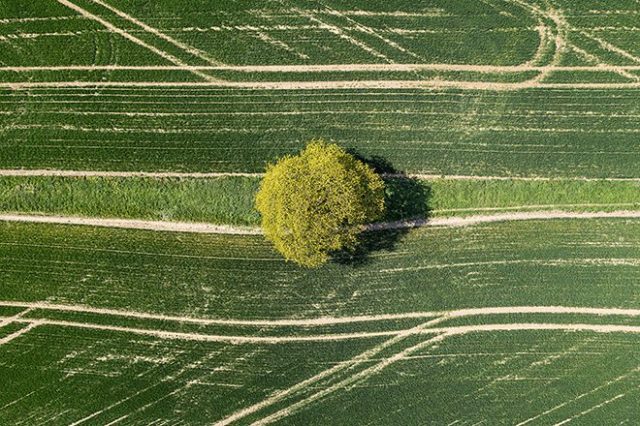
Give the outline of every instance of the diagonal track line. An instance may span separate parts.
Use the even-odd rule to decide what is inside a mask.
[[[177,40],[167,35],[155,28],[150,26],[128,14],[100,0],[88,0],[113,12],[117,15],[133,23],[148,32],[176,46],[186,52],[192,55],[204,60],[210,64],[215,65],[223,65],[222,63],[210,57],[204,52]]]
[[[428,321],[410,329],[405,330],[399,333],[393,338],[374,347],[345,362],[340,363],[335,366],[297,384],[287,389],[278,392],[272,396],[258,403],[238,411],[215,423],[215,426],[225,426],[237,421],[286,399],[292,397],[316,383],[327,378],[330,378],[344,370],[353,368],[367,361],[385,349],[398,343],[430,326],[434,325],[449,319],[447,315]],[[293,404],[296,405],[301,402]]]
[[[56,0],[61,4],[75,11],[85,17],[94,20],[113,32],[116,33],[130,41],[149,50],[176,65],[187,67],[188,65],[176,57],[147,43],[110,23],[102,18],[86,10],[67,0]],[[200,71],[195,70],[191,70],[191,72],[209,82],[217,81],[214,78]]]

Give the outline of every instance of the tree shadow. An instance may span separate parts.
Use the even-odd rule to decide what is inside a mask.
[[[382,175],[385,185],[385,214],[381,222],[396,222],[416,220],[425,220],[429,218],[430,212],[429,202],[432,194],[431,187],[424,182],[398,171],[384,158],[377,156],[366,158],[350,149],[349,153],[370,166],[378,173]],[[373,252],[394,250],[398,242],[410,231],[408,227],[402,228],[364,231],[360,234],[359,241],[356,247],[350,250],[343,250],[332,254],[333,261],[339,264],[357,266],[368,263]]]

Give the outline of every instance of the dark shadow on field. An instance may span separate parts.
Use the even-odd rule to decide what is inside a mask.
[[[385,204],[386,210],[385,215],[381,222],[388,222],[407,221],[417,219],[428,219],[430,215],[429,201],[431,197],[431,187],[424,182],[398,171],[384,158],[377,156],[366,158],[349,149],[350,154],[372,167],[377,173],[381,174],[385,183]],[[390,251],[394,250],[398,242],[409,232],[409,228],[395,229],[361,232],[357,247],[351,250],[344,250],[333,254],[333,261],[339,264],[356,266],[365,264],[370,261],[371,254],[378,251]]]

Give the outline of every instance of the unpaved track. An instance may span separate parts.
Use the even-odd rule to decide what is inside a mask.
[[[445,311],[431,311],[373,315],[333,317],[324,317],[303,319],[244,320],[232,319],[198,318],[187,316],[173,316],[134,311],[100,308],[81,305],[71,305],[42,302],[0,301],[0,307],[17,307],[26,309],[17,315],[6,319],[11,320],[21,318],[33,310],[37,310],[92,314],[139,319],[158,320],[170,322],[189,323],[204,325],[242,326],[275,327],[286,327],[297,326],[301,327],[324,326],[365,322],[372,322],[436,318],[440,317],[457,318],[472,316],[528,314],[573,315],[616,316],[640,317],[640,309],[551,306],[516,306],[469,308]]]
[[[263,233],[259,227],[246,227],[226,225],[216,225],[207,223],[155,221],[127,219],[91,218],[68,216],[49,216],[18,214],[0,214],[0,222],[12,222],[91,226],[113,228],[146,230],[164,232],[179,232],[208,234],[259,235]],[[640,211],[582,212],[554,211],[546,211],[512,212],[489,215],[475,215],[471,216],[410,220],[376,223],[364,226],[363,230],[367,232],[383,230],[408,229],[428,226],[433,227],[463,227],[487,223],[511,221],[538,220],[569,219],[626,218],[633,219],[640,218]]]
[[[0,169],[0,177],[120,177],[179,178],[207,178],[230,177],[263,177],[265,173],[253,172],[154,172],[132,171],[110,171],[76,170],[38,169]],[[520,177],[502,176],[449,175],[441,174],[407,173],[382,173],[382,177],[395,178],[412,178],[424,180],[434,180],[438,179],[453,180],[494,180],[507,181],[511,180],[518,181],[603,181],[640,182],[640,178],[572,177],[550,177],[524,176]]]
[[[532,80],[514,83],[485,82],[475,81],[451,81],[435,79],[431,80],[360,80],[350,81],[346,80],[322,81],[276,81],[254,82],[230,81],[187,82],[135,81],[122,82],[112,81],[71,81],[49,82],[6,82],[0,83],[0,88],[19,90],[24,89],[107,88],[111,87],[118,88],[168,88],[173,87],[197,89],[202,88],[265,90],[334,90],[367,89],[420,89],[429,90],[452,89],[484,91],[511,91],[531,89],[573,89],[596,90],[611,90],[636,89],[640,88],[640,82],[620,83],[544,83]]]
[[[489,215],[476,215],[464,217],[452,217],[412,220],[370,224],[364,230],[369,231],[413,228],[426,226],[445,227],[463,227],[480,224],[508,221],[539,220],[566,219],[621,218],[640,218],[640,211],[587,212],[551,211],[532,211],[530,212],[518,212],[500,213]]]
[[[120,177],[124,178],[133,177],[164,178],[207,178],[230,177],[263,177],[264,173],[226,172],[139,172],[117,171],[83,171],[67,170],[35,169],[31,170],[25,169],[5,169],[0,171],[0,176],[11,177]]]
[[[10,66],[0,67],[0,71],[21,72],[46,71],[112,71],[116,70],[143,71],[230,71],[253,73],[290,73],[353,72],[398,72],[431,71],[491,73],[548,72],[564,71],[569,72],[577,71],[586,72],[615,72],[621,70],[631,71],[640,70],[640,65],[612,65],[606,64],[590,66],[518,65],[505,66],[495,65],[446,64],[338,64],[316,65],[252,65],[230,66],[177,66],[89,65],[47,66]]]
[[[172,232],[183,232],[192,233],[215,234],[254,235],[261,234],[261,230],[257,228],[220,225],[205,223],[172,222],[162,221],[154,221],[123,219],[108,219],[77,217],[69,216],[44,216],[13,214],[0,214],[0,222],[16,222],[71,225],[80,225],[113,228],[132,229]]]

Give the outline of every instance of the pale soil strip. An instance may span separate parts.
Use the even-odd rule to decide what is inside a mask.
[[[603,90],[636,89],[640,88],[640,82],[618,83],[547,83],[529,80],[524,82],[508,83],[472,81],[451,81],[435,79],[431,80],[359,80],[351,81],[345,80],[323,81],[267,81],[263,82],[223,81],[194,82],[146,81],[69,81],[47,82],[0,82],[0,88],[15,89],[28,89],[41,88],[46,89],[69,88],[93,88],[104,87],[127,88],[169,88],[173,87],[182,88],[226,88],[264,90],[323,90],[368,89],[451,89],[485,91],[511,91],[531,89],[582,89]]]
[[[248,235],[262,235],[262,230],[258,227],[246,227],[226,225],[216,225],[207,223],[156,221],[129,219],[90,218],[70,216],[45,216],[21,214],[0,214],[0,222],[42,223],[47,224],[76,225],[91,226],[113,228],[146,230],[164,232],[180,232],[210,234]],[[616,218],[640,218],[640,211],[575,212],[547,210],[545,211],[531,211],[499,213],[492,215],[475,215],[460,217],[452,217],[395,221],[369,224],[362,227],[364,232],[398,229],[408,229],[428,226],[433,227],[464,227],[486,223],[533,220],[575,219]]]
[[[490,261],[468,262],[440,264],[435,264],[411,267],[382,269],[377,272],[382,273],[390,273],[412,271],[418,271],[434,269],[440,269],[463,268],[473,266],[479,267],[482,266],[498,266],[524,264],[528,264],[544,266],[580,265],[617,266],[640,266],[640,259],[636,258],[588,258],[562,259],[525,259],[503,260]]]
[[[535,416],[525,420],[517,424],[516,426],[523,426],[535,420],[574,402],[609,386],[613,384],[623,380],[639,372],[640,372],[640,367],[638,367],[625,374],[618,377],[587,392],[581,394],[572,400],[566,401],[551,408],[546,410]]]
[[[624,316],[633,317],[640,316],[640,309],[549,306],[523,306],[470,308],[447,311],[433,311],[404,313],[340,317],[325,317],[306,319],[245,320],[197,318],[185,316],[172,316],[132,311],[98,308],[80,305],[68,305],[39,302],[0,301],[0,306],[34,309],[51,310],[66,312],[96,314],[142,319],[156,320],[207,325],[262,326],[266,327],[281,326],[287,327],[292,326],[323,326],[364,322],[385,321],[415,319],[425,319],[437,317],[458,318],[467,316],[529,314],[572,314],[602,316]]]
[[[386,61],[392,63],[393,61],[380,52],[372,48],[366,44],[352,37],[346,33],[340,28],[334,25],[328,24],[314,16],[310,11],[306,11],[298,8],[294,8],[291,10],[301,16],[302,16],[319,25],[321,28],[326,30],[344,40],[356,46],[370,54]]]
[[[124,177],[173,178],[207,178],[230,177],[253,177],[258,178],[263,177],[265,173],[241,172],[170,172],[104,171],[80,170],[34,169],[0,169],[0,177]],[[607,181],[640,182],[640,178],[615,178],[605,177],[601,178],[591,177],[544,177],[532,176],[528,177],[508,176],[487,176],[431,174],[411,173],[404,174],[396,173],[383,173],[382,177],[393,178],[413,178],[423,180],[502,180],[507,181],[511,180],[518,181]]]
[[[123,178],[134,177],[157,178],[208,178],[231,177],[262,177],[265,173],[223,172],[134,172],[102,171],[85,171],[63,170],[47,170],[43,169],[39,170],[14,169],[12,170],[6,169],[0,170],[0,176],[7,177],[119,177]]]
[[[42,324],[38,321],[36,321],[30,320],[28,325],[25,327],[3,338],[0,338],[0,345],[3,345],[25,334],[34,328]],[[23,321],[25,320],[20,320]]]
[[[172,232],[181,232],[211,234],[257,235],[262,233],[259,228],[220,225],[205,223],[175,222],[120,219],[104,219],[66,216],[47,216],[0,214],[0,222],[17,222],[92,226],[112,228],[133,229]]]
[[[605,207],[611,206],[612,207],[631,207],[640,205],[640,199],[635,203],[603,203],[581,204],[554,204],[522,205],[515,206],[495,207],[461,208],[441,209],[431,210],[432,213],[453,212],[460,212],[491,211],[502,211],[546,208],[550,209],[564,207],[577,207],[582,208]]]
[[[325,9],[335,16],[345,20],[353,24],[356,31],[360,31],[373,36],[383,41],[384,43],[401,52],[409,55],[416,59],[423,61],[426,59],[405,48],[399,44],[381,35],[373,28],[360,23],[350,18],[345,14],[339,11],[332,9],[325,5]]]
[[[545,330],[578,332],[576,331],[587,331],[599,333],[640,333],[640,326],[608,325],[575,324],[533,323],[517,323],[515,324],[497,324],[433,328],[426,329],[419,332],[421,334],[437,334],[437,336],[406,349],[355,375],[349,377],[308,397],[257,421],[252,425],[264,425],[269,424],[288,416],[304,408],[315,401],[329,394],[369,378],[394,363],[403,360],[408,356],[417,351],[446,339],[451,336],[482,332]]]
[[[167,35],[155,28],[150,26],[130,15],[100,0],[89,0],[113,12],[117,15],[133,23],[148,32],[176,46],[184,51],[201,59],[202,59],[211,64],[222,65],[222,63],[212,58],[202,51],[177,40]]]
[[[85,313],[143,319],[167,321],[205,325],[217,325],[250,326],[271,327],[282,326],[286,327],[293,326],[309,327],[356,323],[363,322],[388,321],[410,319],[421,319],[439,316],[439,313],[423,312],[396,314],[370,315],[343,317],[323,317],[307,319],[248,320],[218,319],[199,318],[180,316],[172,316],[140,312],[88,307],[80,305],[66,305],[43,302],[19,302],[5,301],[0,302],[0,306],[60,311],[65,312]]]
[[[578,212],[558,211],[548,210],[550,211],[520,212],[502,213],[491,215],[478,215],[463,217],[455,217],[409,220],[403,220],[394,222],[380,223],[376,223],[365,226],[364,231],[371,231],[412,228],[426,226],[459,227],[463,227],[485,223],[490,223],[506,221],[537,220],[568,219],[618,218],[640,218],[640,211],[585,212]]]
[[[86,10],[67,0],[56,0],[61,4],[77,12],[86,18],[94,20],[113,32],[116,33],[130,41],[149,50],[167,60],[179,66],[186,66],[188,65],[174,56],[155,47],[119,28],[98,16],[93,14]],[[215,81],[215,79],[204,73],[196,70],[190,71],[209,82]]]
[[[626,51],[604,40],[585,31],[579,30],[572,28],[574,30],[586,37],[593,40],[606,50],[616,53],[620,55],[637,63],[640,63],[640,57],[633,55]]]
[[[295,55],[299,58],[304,59],[309,59],[309,56],[301,52],[290,46],[286,43],[280,40],[274,38],[268,34],[258,29],[252,31],[255,36],[261,41],[267,44],[269,44]]]
[[[19,72],[48,71],[115,71],[119,70],[130,71],[231,71],[251,73],[290,73],[353,72],[403,72],[426,71],[471,72],[482,73],[515,73],[537,71],[562,71],[569,72],[576,71],[599,72],[605,71],[614,72],[621,70],[631,71],[640,70],[640,65],[620,65],[600,64],[592,66],[525,65],[482,65],[460,64],[440,64],[434,63],[416,64],[395,63],[391,64],[337,64],[315,65],[249,65],[227,66],[185,66],[127,65],[80,65],[58,66],[8,66],[0,67],[0,71]]]
[[[0,24],[23,23],[31,22],[50,21],[56,21],[76,19],[80,18],[84,20],[84,17],[72,16],[52,16],[50,17],[42,17],[20,18],[16,18],[0,19]]]
[[[604,401],[594,406],[575,415],[562,421],[555,424],[554,426],[559,426],[568,423],[572,421],[604,406],[612,402],[625,396],[624,392],[623,394],[619,394],[612,398]]]
[[[331,368],[326,370],[287,389],[279,391],[260,402],[240,410],[215,423],[215,426],[225,426],[230,424],[281,401],[286,398],[306,389],[311,385],[325,378],[330,377],[343,370],[354,367],[372,358],[388,347],[393,345],[422,330],[426,327],[434,325],[448,318],[444,316],[420,325],[415,327],[401,332],[397,336],[370,349],[345,362],[340,363]]]
[[[171,340],[182,340],[206,342],[225,342],[233,344],[253,343],[258,344],[275,344],[295,342],[318,342],[373,338],[380,337],[394,337],[403,331],[390,331],[347,333],[313,335],[309,336],[275,336],[271,337],[220,335],[203,334],[197,333],[175,332],[160,330],[86,323],[60,320],[40,319],[24,319],[20,318],[12,321],[18,323],[27,323],[32,325],[29,329],[39,325],[44,325],[87,329],[119,332],[150,336]],[[0,339],[0,344],[4,343],[5,339]],[[7,337],[13,337],[15,333]]]
[[[544,26],[544,19],[550,19],[555,26],[556,35],[553,37],[554,49],[553,56],[551,59],[551,65],[559,65],[560,62],[567,48],[566,23],[564,19],[560,14],[553,11],[545,11],[538,7],[521,0],[509,0],[510,2],[518,5],[525,10],[529,10],[532,14],[536,16],[539,22]],[[542,71],[535,77],[528,81],[532,83],[538,83],[545,79],[549,74],[549,71]],[[547,31],[549,32],[549,36],[553,36],[551,28],[547,26]],[[534,60],[539,53],[539,49],[534,56]],[[541,37],[541,43],[543,41]]]
[[[5,326],[11,323],[17,319],[22,317],[32,311],[33,311],[34,308],[28,307],[25,310],[20,312],[14,316],[5,319],[0,321],[0,328]],[[0,306],[2,306],[1,303]]]
[[[304,399],[276,412],[251,424],[254,425],[266,425],[288,416],[305,407],[314,401],[320,399],[329,394],[353,384],[358,381],[363,380],[379,372],[394,363],[402,359],[411,353],[442,341],[449,336],[445,333],[438,336],[434,337],[402,351],[380,362],[375,365],[332,385]]]
[[[605,177],[601,178],[593,177],[560,177],[522,176],[523,177],[515,176],[484,176],[462,175],[445,175],[416,173],[398,174],[382,174],[386,177],[409,178],[414,178],[424,180],[436,180],[440,179],[447,180],[502,180],[506,181],[510,180],[521,181],[619,181],[640,182],[640,178],[615,178]],[[2,174],[2,170],[0,170],[0,177]]]

